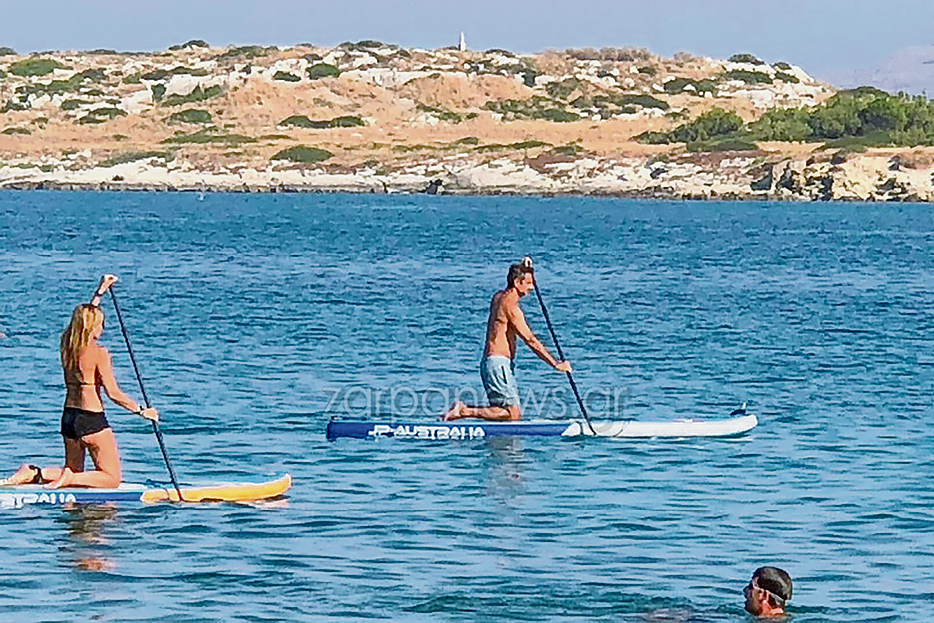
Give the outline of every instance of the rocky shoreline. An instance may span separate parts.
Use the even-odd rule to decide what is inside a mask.
[[[813,158],[764,158],[760,155],[720,154],[716,157],[612,159],[568,158],[566,162],[540,162],[503,158],[488,162],[438,166],[422,165],[407,171],[380,174],[373,170],[335,172],[314,168],[293,168],[274,170],[205,171],[192,168],[170,169],[139,162],[79,171],[42,171],[38,168],[9,170],[0,167],[0,188],[22,190],[185,191],[218,192],[303,192],[553,195],[586,195],[685,200],[768,200],[797,201],[934,202],[934,167],[923,157],[910,158],[886,152],[845,157],[835,154],[818,161]]]

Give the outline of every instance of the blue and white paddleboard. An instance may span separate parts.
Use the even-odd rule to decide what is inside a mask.
[[[508,436],[572,437],[581,436],[594,436],[614,438],[650,438],[725,437],[741,435],[758,425],[756,415],[744,414],[727,419],[711,420],[688,419],[656,422],[624,421],[593,422],[593,431],[584,420],[559,421],[549,420],[534,420],[510,422],[491,422],[476,420],[467,420],[426,422],[379,420],[347,420],[333,419],[328,423],[326,433],[329,440],[341,438],[394,438],[414,440],[466,440]]]

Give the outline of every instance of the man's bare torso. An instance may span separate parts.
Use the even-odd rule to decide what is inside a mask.
[[[492,297],[487,328],[484,356],[503,356],[514,359],[516,351],[516,339],[517,333],[516,328],[511,319],[517,310],[521,311],[518,306],[519,296],[515,289],[510,288],[498,292]]]

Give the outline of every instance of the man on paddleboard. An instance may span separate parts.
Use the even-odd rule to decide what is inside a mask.
[[[570,362],[557,360],[534,334],[527,324],[519,304],[520,299],[530,293],[534,286],[531,258],[526,258],[520,263],[511,265],[508,272],[506,289],[497,292],[492,298],[488,320],[484,353],[480,363],[480,376],[490,404],[488,407],[469,406],[458,400],[441,418],[446,421],[464,418],[476,418],[494,421],[518,421],[521,417],[519,395],[514,372],[517,336],[521,338],[538,357],[560,372],[571,372]]]
[[[783,616],[785,612],[785,603],[792,598],[793,586],[790,575],[785,571],[775,567],[766,566],[756,569],[750,581],[743,590],[746,611],[756,616],[761,617]]]

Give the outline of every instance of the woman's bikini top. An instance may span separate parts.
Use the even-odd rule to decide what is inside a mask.
[[[82,379],[72,380],[68,380],[66,375],[65,385],[73,385],[82,386],[96,386],[97,384],[96,380],[88,382]]]

